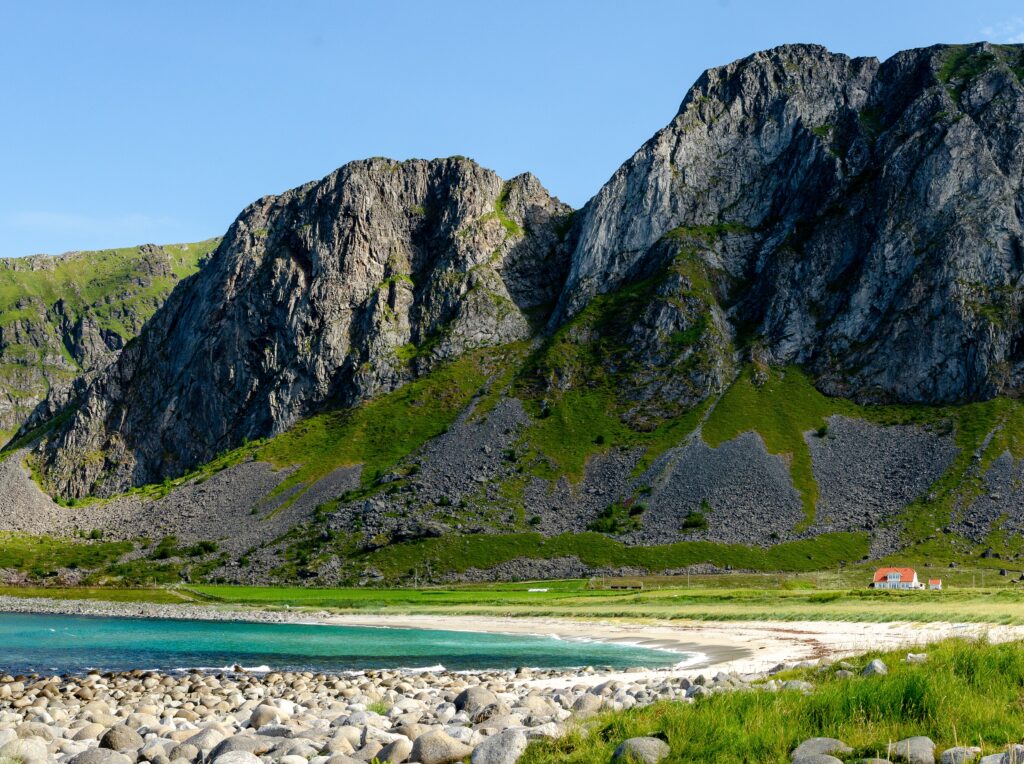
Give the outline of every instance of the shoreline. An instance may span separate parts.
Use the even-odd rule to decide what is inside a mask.
[[[751,673],[763,672],[782,664],[835,659],[879,649],[912,648],[950,637],[984,638],[997,642],[1024,638],[1024,626],[945,622],[733,621],[571,619],[546,616],[487,616],[386,613],[338,613],[320,609],[273,610],[204,604],[168,604],[12,597],[0,595],[0,613],[40,614],[99,617],[251,622],[258,623],[417,629],[542,637],[613,644],[682,653],[692,656],[668,668],[645,668],[638,671],[603,671],[589,676],[572,669],[560,670],[567,679],[597,682],[610,676],[626,679],[642,676],[692,676],[703,671]]]

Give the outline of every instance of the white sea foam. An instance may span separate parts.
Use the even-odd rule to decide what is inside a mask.
[[[272,670],[270,666],[264,664],[259,666],[249,667],[241,666],[235,664],[230,666],[212,667],[203,666],[193,667],[178,667],[173,669],[174,672],[185,673],[196,671],[203,672],[230,672],[241,671],[249,673],[268,673]]]

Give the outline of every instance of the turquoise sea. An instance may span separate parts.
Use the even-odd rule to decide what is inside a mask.
[[[414,668],[441,667],[453,670],[521,667],[568,668],[589,665],[622,668],[634,666],[665,667],[690,658],[688,654],[624,645],[541,637],[411,629],[383,628],[48,615],[0,614],[0,673],[76,674],[92,669],[108,671],[139,669],[171,671],[192,669],[227,670],[236,664],[251,669],[334,671],[374,668]]]

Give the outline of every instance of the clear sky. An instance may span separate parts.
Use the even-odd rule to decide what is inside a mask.
[[[248,201],[325,175],[348,160],[378,155],[400,158],[467,155],[507,177],[530,169],[551,191],[575,206],[582,205],[635,149],[673,116],[688,87],[705,69],[781,43],[816,42],[847,54],[886,57],[899,50],[942,42],[1024,42],[1024,7],[1019,0],[809,0],[703,0],[699,2],[644,0],[516,0],[512,2],[257,0],[94,0],[0,0],[0,256],[204,239],[222,233]]]

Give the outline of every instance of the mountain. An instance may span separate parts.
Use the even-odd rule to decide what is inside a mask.
[[[584,208],[573,213],[528,174],[505,181],[467,159],[354,162],[316,183],[256,202],[240,214],[203,270],[178,286],[137,337],[55,417],[41,416],[27,464],[49,494],[77,507],[53,522],[125,536],[173,533],[196,544],[229,521],[235,534],[217,536],[227,549],[208,574],[234,580],[312,577],[322,580],[544,576],[717,567],[806,569],[887,556],[902,548],[951,560],[989,546],[1019,556],[1024,507],[1019,461],[1024,455],[1020,302],[1024,260],[1024,47],[983,44],[907,50],[885,61],[843,56],[812,45],[782,46],[706,72],[686,95],[675,118],[634,154]],[[51,502],[8,462],[3,469],[34,508],[35,525],[11,502],[0,508],[11,530],[37,530]]]
[[[62,496],[106,495],[175,476],[248,439],[277,434],[327,403],[346,406],[391,390],[443,361],[477,347],[499,345],[529,337],[533,312],[552,302],[566,266],[555,250],[558,223],[569,213],[529,174],[507,182],[466,159],[430,161],[373,160],[351,163],[323,180],[252,204],[239,216],[201,274],[175,291],[132,346],[91,386],[63,432],[48,443],[48,484]]]
[[[69,253],[57,257],[42,255],[0,261],[0,441],[6,441],[49,392],[66,389],[77,376],[103,368],[134,337],[179,280],[197,271],[200,260],[215,248],[217,239],[200,243]]]

